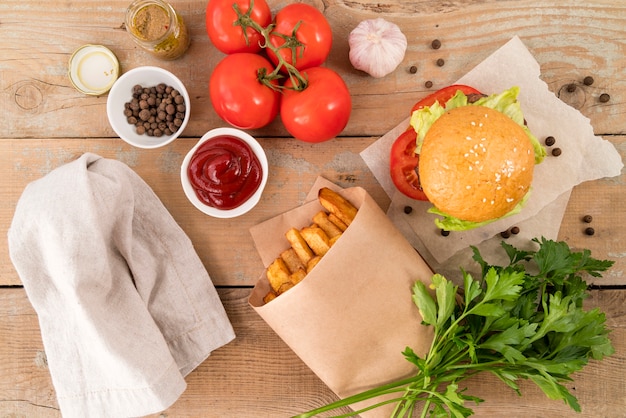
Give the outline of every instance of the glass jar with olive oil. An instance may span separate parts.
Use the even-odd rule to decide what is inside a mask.
[[[182,56],[189,46],[190,38],[184,20],[169,3],[161,0],[136,0],[127,8],[125,20],[126,29],[136,43],[157,57],[166,60],[173,60]]]

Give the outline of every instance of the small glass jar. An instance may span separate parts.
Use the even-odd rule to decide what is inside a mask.
[[[173,60],[182,56],[188,48],[190,42],[190,38],[184,21],[171,5],[161,0],[136,0],[131,3],[126,12],[125,21],[126,29],[136,43],[157,57],[166,60]]]
[[[104,46],[87,44],[82,46],[75,51],[70,58],[68,75],[73,86],[79,91],[85,94],[98,96],[107,93],[117,79],[120,71],[119,61],[112,51]]]

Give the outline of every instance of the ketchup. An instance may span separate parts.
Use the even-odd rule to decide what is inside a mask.
[[[199,200],[209,206],[224,210],[236,208],[249,199],[256,191],[260,185],[262,177],[262,169],[259,160],[247,143],[233,136],[223,135],[212,138],[200,145],[191,158],[188,170],[188,176],[191,183]]]

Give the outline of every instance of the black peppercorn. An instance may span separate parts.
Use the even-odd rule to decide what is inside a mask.
[[[583,222],[587,223],[591,223],[593,219],[594,218],[590,215],[586,215],[582,218]]]
[[[545,138],[545,145],[548,146],[552,146],[554,145],[556,141],[554,137],[553,136],[549,136]]]
[[[438,50],[441,46],[441,41],[437,39],[434,39],[431,43],[431,47],[436,50],[437,48]]]
[[[505,231],[503,231],[500,233],[501,237],[507,239],[505,238],[509,238],[511,234],[509,230]]]
[[[556,157],[556,156],[560,156],[562,152],[563,151],[559,148],[554,148],[552,151],[552,155]]]
[[[411,65],[413,66],[410,66],[409,71],[412,75],[413,74],[417,73],[417,69],[418,70],[416,66],[415,65]]]
[[[610,99],[610,95],[606,93],[602,93],[599,97],[599,101],[603,103],[605,103],[609,101]]]
[[[410,214],[412,212],[413,208],[410,206],[405,206],[404,209],[404,213],[406,214]]]
[[[589,227],[585,229],[585,234],[591,236],[595,234],[595,232],[594,228],[590,227]]]
[[[566,89],[567,91],[567,92],[571,93],[575,92],[576,88],[577,88],[575,84],[571,83],[572,84],[568,84]]]
[[[145,134],[158,137],[164,135],[170,135],[178,130],[182,124],[185,117],[186,109],[185,99],[179,91],[162,83],[156,86],[150,87],[143,87],[139,85],[134,86],[131,100],[124,104],[124,114],[127,118],[128,123],[136,126],[136,132],[141,135]]]
[[[442,229],[440,231],[441,235],[445,237],[450,235],[450,231]]]
[[[437,66],[441,67],[444,66],[445,62],[444,59],[440,58],[436,61]]]
[[[427,88],[431,88],[433,86],[433,82],[431,81],[426,81],[425,83],[425,87]]]
[[[139,113],[139,118],[143,121],[147,121],[150,117],[150,111],[147,109],[142,109]]]
[[[510,229],[510,232],[515,235],[519,234],[520,230],[520,228],[516,226],[515,226]]]
[[[590,76],[586,76],[583,80],[583,83],[588,86],[591,86],[594,82],[594,78]]]

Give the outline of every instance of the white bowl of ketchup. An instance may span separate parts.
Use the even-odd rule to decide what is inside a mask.
[[[194,206],[205,214],[218,218],[231,218],[243,215],[249,211],[259,202],[268,179],[268,163],[266,155],[260,144],[249,133],[233,128],[216,128],[205,133],[195,146],[185,156],[181,168],[181,182],[185,195]]]

